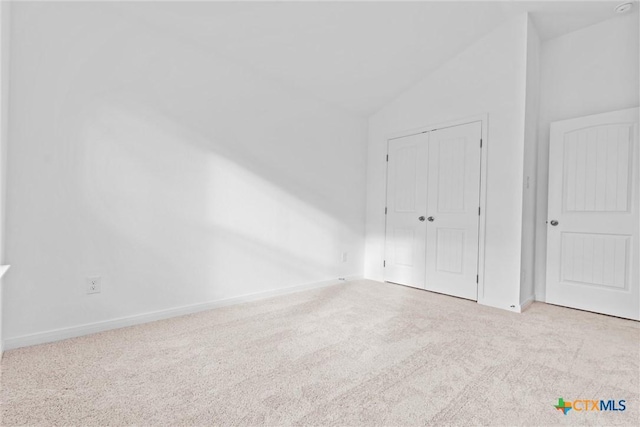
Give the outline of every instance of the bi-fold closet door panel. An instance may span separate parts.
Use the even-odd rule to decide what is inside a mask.
[[[481,121],[469,124],[432,131],[429,139],[428,162],[428,183],[426,249],[426,289],[468,299],[477,300],[480,177],[481,157]]]
[[[425,249],[426,237],[425,216],[427,193],[427,171],[426,167],[428,146],[428,134],[423,133],[391,140],[388,143],[387,170],[387,190],[385,260],[385,280],[396,283],[425,289]]]
[[[390,140],[388,150],[387,219],[385,260],[385,280],[469,299],[477,300],[478,248],[481,149],[481,121]],[[403,150],[410,146],[414,154],[411,161],[402,160]],[[398,202],[407,200],[407,194],[411,194],[411,209],[400,209]],[[403,179],[397,178],[400,168],[407,176]],[[400,222],[399,211],[404,215]]]

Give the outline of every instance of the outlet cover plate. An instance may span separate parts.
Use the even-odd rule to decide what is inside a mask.
[[[86,280],[86,286],[87,294],[91,294],[100,293],[101,291],[101,277],[87,277]]]

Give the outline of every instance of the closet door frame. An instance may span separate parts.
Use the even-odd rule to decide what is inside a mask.
[[[481,132],[482,144],[480,174],[480,212],[478,242],[478,287],[477,302],[482,304],[484,300],[484,282],[485,260],[485,242],[486,220],[487,167],[487,162],[489,145],[488,132],[488,113],[486,113],[455,120],[431,124],[408,130],[395,132],[388,134],[384,142],[387,148],[389,140],[395,139],[455,126],[463,125],[475,122],[481,122]],[[385,235],[386,233],[386,221],[385,223]]]

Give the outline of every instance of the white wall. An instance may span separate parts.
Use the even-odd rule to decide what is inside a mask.
[[[523,204],[521,270],[520,295],[520,305],[526,305],[534,300],[534,279],[535,245],[536,185],[536,165],[540,85],[539,64],[540,39],[534,23],[529,19],[527,23],[526,78],[526,87],[524,145]]]
[[[12,33],[11,137],[9,144],[7,257],[13,268],[5,284],[5,341],[52,330],[346,276],[362,274],[363,258],[366,121],[256,74],[252,69],[182,41],[175,35],[145,27],[134,18],[99,3],[14,3]],[[102,276],[102,294],[85,294],[85,277]],[[341,262],[341,252],[348,252],[348,262]]]
[[[9,89],[8,83],[9,49],[8,50],[10,24],[9,17],[11,4],[3,1],[0,5],[0,358],[4,349],[3,332],[3,272],[7,271],[1,267],[5,264],[5,260],[6,208],[6,164],[8,132],[8,103],[9,99],[8,95]]]
[[[382,266],[384,241],[385,169],[386,137],[392,133],[485,113],[489,114],[488,145],[488,161],[484,293],[478,297],[480,303],[508,309],[520,305],[520,277],[523,198],[522,194],[523,176],[527,30],[528,16],[520,15],[478,41],[428,76],[379,112],[370,118],[367,181],[367,215],[365,276],[377,280],[383,280]]]
[[[538,134],[538,171],[536,233],[536,299],[545,301],[546,266],[546,232],[548,184],[549,126],[554,121],[634,107],[639,105],[640,84],[639,79],[639,32],[638,7],[634,12],[614,18],[542,43],[540,56],[541,70],[540,120]]]

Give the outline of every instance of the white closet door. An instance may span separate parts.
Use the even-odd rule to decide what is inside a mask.
[[[388,141],[387,197],[385,260],[385,281],[406,285],[419,288],[424,288],[425,275],[425,221],[427,173],[426,169],[428,134],[424,133]]]
[[[426,247],[426,289],[472,300],[477,300],[480,177],[481,157],[481,121],[468,124],[442,129],[431,132],[428,145],[428,185]]]
[[[547,235],[547,268],[546,301],[550,303],[633,319],[640,320],[640,278],[638,170],[638,108],[619,111],[551,123],[549,171],[549,193]]]

